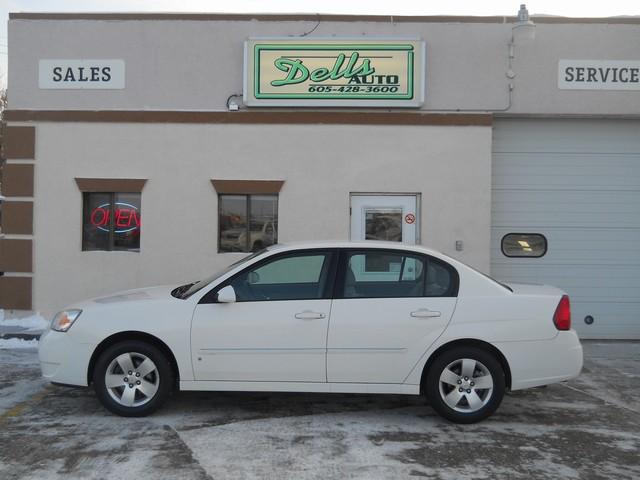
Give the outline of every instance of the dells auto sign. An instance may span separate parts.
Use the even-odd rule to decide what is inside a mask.
[[[419,107],[424,101],[425,54],[424,42],[419,40],[385,39],[313,39],[288,38],[284,39],[249,39],[245,45],[245,74],[244,103],[250,106],[346,106],[369,107]]]

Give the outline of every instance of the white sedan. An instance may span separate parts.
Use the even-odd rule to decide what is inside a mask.
[[[326,392],[425,395],[436,412],[453,422],[470,423],[486,418],[498,408],[506,389],[519,390],[576,378],[582,367],[582,347],[571,326],[569,298],[559,289],[540,285],[501,284],[444,254],[418,246],[370,242],[360,243],[338,242],[274,246],[249,256],[205,280],[177,287],[157,287],[133,290],[72,305],[55,316],[48,331],[40,339],[39,354],[44,377],[54,383],[94,387],[98,398],[108,410],[123,416],[144,416],[158,409],[172,390]]]

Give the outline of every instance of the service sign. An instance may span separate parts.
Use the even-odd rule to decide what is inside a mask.
[[[298,38],[272,39],[249,39],[245,44],[245,76],[244,103],[249,106],[333,106],[376,107],[418,107],[424,102],[425,46],[422,40],[390,39],[310,39]]]
[[[570,60],[564,59],[559,61],[558,72],[558,88],[566,90],[640,90],[640,60]]]
[[[125,61],[120,59],[41,59],[39,63],[39,89],[125,89]]]

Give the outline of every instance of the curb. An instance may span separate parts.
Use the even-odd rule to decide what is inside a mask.
[[[0,333],[0,339],[10,339],[15,338],[25,340],[38,340],[43,332],[36,332],[29,333],[25,332],[10,332]]]

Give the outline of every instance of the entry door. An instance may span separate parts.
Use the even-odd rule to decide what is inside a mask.
[[[351,241],[366,240],[393,241],[409,244],[416,244],[418,240],[417,235],[418,230],[417,195],[351,195]]]
[[[333,252],[328,251],[312,251],[303,253],[282,254],[249,267],[228,282],[235,290],[237,302],[231,303],[217,303],[212,297],[211,302],[198,304],[194,312],[191,335],[194,372],[197,380],[294,382],[326,382],[326,341],[331,302]]]

